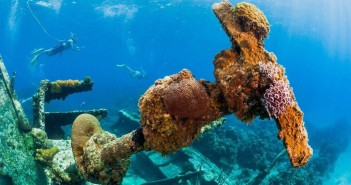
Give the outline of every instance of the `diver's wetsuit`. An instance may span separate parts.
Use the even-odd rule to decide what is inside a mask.
[[[62,54],[62,52],[66,49],[68,49],[72,47],[70,41],[64,41],[66,42],[62,42],[57,45],[49,50],[48,50],[44,53],[48,55],[48,56],[52,56],[58,53]]]
[[[44,54],[49,55],[47,56],[52,56],[57,54],[60,53],[60,56],[64,50],[70,49],[79,50],[79,48],[75,46],[74,45],[77,39],[75,36],[75,35],[72,34],[70,39],[69,39],[65,41],[60,43],[52,48],[44,50],[43,48],[38,49],[32,52],[34,56],[31,62],[32,65],[35,64],[39,56],[43,55]]]

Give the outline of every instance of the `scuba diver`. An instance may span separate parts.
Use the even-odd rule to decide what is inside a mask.
[[[131,69],[128,65],[124,64],[118,64],[115,66],[126,69],[130,75],[132,77],[138,79],[144,79],[148,77],[148,75],[142,68],[141,71]]]
[[[43,54],[47,54],[45,55],[51,56],[55,55],[59,53],[61,55],[63,51],[68,49],[79,50],[82,48],[75,46],[75,44],[77,41],[78,40],[76,36],[72,33],[71,34],[70,38],[63,42],[62,42],[55,46],[51,48],[45,50],[42,48],[34,50],[32,53],[34,56],[32,60],[31,59],[31,63],[33,66],[36,62],[39,56],[40,56]]]

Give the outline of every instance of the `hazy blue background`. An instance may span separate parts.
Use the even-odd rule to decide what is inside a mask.
[[[60,79],[81,79],[90,75],[95,83],[93,91],[70,96],[65,102],[55,100],[46,106],[48,111],[56,111],[79,109],[108,108],[112,114],[121,108],[136,110],[138,98],[156,79],[179,72],[183,68],[190,69],[196,77],[214,81],[212,63],[214,56],[222,50],[230,47],[229,40],[211,9],[214,0],[179,0],[129,1],[113,0],[109,1],[87,0],[68,1],[64,0],[49,0],[50,7],[36,5],[37,0],[29,3],[33,11],[49,34],[60,39],[67,39],[72,31],[79,39],[77,45],[86,47],[80,51],[65,51],[61,56],[41,57],[35,66],[30,65],[32,49],[43,47],[48,48],[59,43],[45,34],[30,12],[25,0],[0,0],[0,51],[9,72],[17,71],[15,88],[20,99],[24,99],[33,95],[38,87],[41,79],[48,79],[52,81]],[[284,66],[298,102],[304,113],[307,127],[311,124],[320,127],[332,124],[341,119],[350,121],[351,89],[351,1],[346,0],[294,1],[269,0],[261,1],[253,1],[266,15],[271,25],[270,37],[265,40],[266,49],[275,53],[279,63]],[[114,65],[123,63],[128,64],[131,68],[139,70],[143,68],[150,76],[146,79],[140,80],[131,78],[127,72]],[[351,163],[345,160],[351,156],[349,152],[340,159],[340,164]],[[345,173],[347,169],[340,167]],[[240,1],[230,1],[234,4]],[[80,105],[85,101],[85,107]]]

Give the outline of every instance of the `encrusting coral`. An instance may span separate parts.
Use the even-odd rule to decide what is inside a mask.
[[[102,130],[98,120],[93,116],[89,114],[80,114],[75,120],[72,127],[72,138],[71,143],[74,157],[76,161],[77,167],[85,178],[86,179],[92,182],[98,182],[106,184],[117,184],[121,183],[124,175],[126,174],[130,161],[129,157],[133,150],[137,151],[142,149],[142,144],[139,145],[136,141],[138,138],[138,131],[129,134],[124,136],[118,140],[115,136]]]
[[[232,9],[235,21],[241,30],[245,32],[250,32],[254,33],[254,34],[258,40],[262,40],[267,37],[269,32],[270,28],[268,21],[262,11],[261,11],[251,4],[250,3],[242,2],[243,3],[239,3]],[[222,7],[226,3],[228,4],[230,3],[226,2],[222,3]],[[218,7],[214,7],[214,9],[216,8]],[[216,6],[219,4],[215,5]]]
[[[79,92],[92,90],[93,82],[90,77],[85,77],[83,81],[77,80],[58,80],[53,82],[49,82],[48,80],[42,82],[41,86],[42,86],[45,92],[45,102],[49,102],[53,99],[62,99],[64,100],[68,95]]]
[[[47,149],[52,148],[54,146],[51,140],[49,140],[47,135],[45,131],[41,129],[35,128],[34,127],[31,131],[31,134],[33,138],[34,145],[36,148]]]
[[[35,159],[40,162],[47,165],[51,165],[52,161],[54,157],[59,151],[58,147],[56,146],[53,147],[49,149],[38,149],[36,150]]]
[[[72,136],[71,140],[72,150],[75,157],[76,163],[78,168],[83,174],[84,175],[87,170],[85,166],[84,159],[84,148],[87,141],[96,133],[100,133],[103,131],[102,130],[97,119],[93,116],[89,114],[82,114],[76,118],[72,126]]]
[[[299,167],[305,164],[312,155],[312,150],[308,144],[308,139],[303,120],[303,114],[297,103],[282,66],[278,65],[274,54],[267,52],[264,48],[263,39],[268,36],[269,24],[263,13],[254,5],[247,3],[240,3],[234,8],[227,0],[213,5],[213,10],[232,42],[232,47],[217,54],[214,60],[216,82],[212,83],[204,80],[195,80],[191,72],[185,69],[176,74],[157,80],[154,85],[149,88],[139,100],[140,118],[141,128],[134,131],[118,139],[105,131],[92,132],[87,129],[80,131],[74,131],[79,128],[74,123],[72,131],[72,150],[80,150],[75,152],[76,161],[81,172],[91,179],[107,184],[117,184],[121,182],[129,163],[129,155],[142,150],[155,150],[166,155],[190,144],[202,132],[202,128],[207,124],[227,114],[234,113],[241,121],[250,122],[256,117],[265,118],[273,118],[280,130],[278,136],[283,140],[293,167]],[[75,123],[82,122],[83,127],[85,121],[92,122],[87,119],[82,119],[78,117]],[[81,135],[85,136],[84,140],[77,139]],[[82,156],[87,160],[82,161]]]
[[[167,111],[171,114],[177,116],[184,118],[200,118],[204,116],[208,115],[210,106],[210,98],[205,89],[199,82],[194,79],[188,79],[186,80],[182,80],[178,83],[174,83],[169,87],[166,90],[163,97]]]
[[[298,106],[288,80],[284,73],[283,67],[277,64],[275,54],[265,51],[262,39],[268,36],[269,24],[263,13],[253,5],[246,3],[239,3],[234,9],[227,0],[221,3],[218,3],[213,6],[214,11],[232,41],[232,50],[222,51],[215,59],[215,75],[230,109],[237,117],[243,121],[250,121],[258,115],[262,118],[273,117],[275,119],[279,129],[279,138],[283,140],[293,166],[298,167],[306,163],[312,154],[312,150],[308,143],[308,138],[307,133],[304,127],[303,114]],[[227,21],[231,19],[235,21]]]
[[[58,80],[54,82],[51,82],[50,85],[50,93],[61,93],[64,87],[65,88],[72,88],[76,86],[79,86],[81,82],[78,80]]]
[[[145,147],[166,154],[173,152],[183,147],[191,144],[193,140],[201,133],[201,128],[211,121],[219,119],[223,114],[224,110],[220,107],[215,98],[211,102],[211,92],[203,85],[200,82],[196,81],[189,70],[183,70],[177,74],[165,77],[164,79],[157,80],[153,86],[149,88],[139,100],[139,108],[141,112],[141,124],[145,140]],[[197,106],[191,105],[193,103]]]
[[[75,93],[92,90],[92,87],[94,83],[89,77],[85,77],[85,79],[81,81],[75,80],[58,80],[54,82],[50,82],[49,80],[41,80],[40,85],[36,93],[33,97],[33,109],[34,123],[34,127],[39,128],[45,130],[45,111],[44,105],[52,100],[56,99],[60,99],[64,100],[68,95]]]

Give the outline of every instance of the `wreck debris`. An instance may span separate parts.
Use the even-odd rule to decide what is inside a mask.
[[[38,184],[42,179],[40,175],[42,170],[38,169],[33,154],[35,152],[35,148],[32,137],[28,132],[31,128],[31,126],[18,99],[15,91],[11,91],[10,83],[10,79],[2,58],[0,54],[0,132],[0,138],[1,142],[0,149],[0,178],[1,184],[8,182],[11,184]]]
[[[163,185],[176,184],[180,181],[200,176],[200,175],[204,173],[201,171],[197,171],[193,172],[188,172],[184,174],[179,174],[176,176],[170,178],[159,180],[154,181],[141,184],[142,185]]]
[[[140,126],[140,121],[139,123],[140,118],[140,114],[136,112],[132,112],[123,109],[118,111],[118,120],[111,126],[111,130],[117,135],[123,135],[128,133],[139,128]]]
[[[104,119],[107,115],[107,110],[105,109],[95,109],[91,110],[83,110],[79,111],[79,110],[67,112],[45,112],[45,121],[48,126],[44,127],[47,134],[50,139],[63,139],[64,137],[64,132],[61,127],[64,126],[72,124],[75,118],[81,114],[90,114],[94,116],[99,120]]]
[[[13,95],[15,91],[14,86],[15,84],[16,72],[13,72],[11,78],[10,83],[10,87],[11,95]]]
[[[75,93],[92,90],[93,83],[89,77],[85,77],[84,81],[72,80],[58,80],[54,82],[50,82],[47,80],[42,80],[36,94],[33,97],[33,104],[34,126],[36,127],[45,130],[45,113],[44,104],[49,102],[54,99],[60,99],[64,100],[68,95]]]
[[[53,82],[45,81],[47,82],[44,87],[46,88],[45,91],[45,102],[49,103],[51,100],[56,99],[60,99],[64,100],[68,95],[81,92],[88,91],[92,90],[93,82],[90,77],[84,77],[86,78],[82,81],[76,80],[58,80]]]

